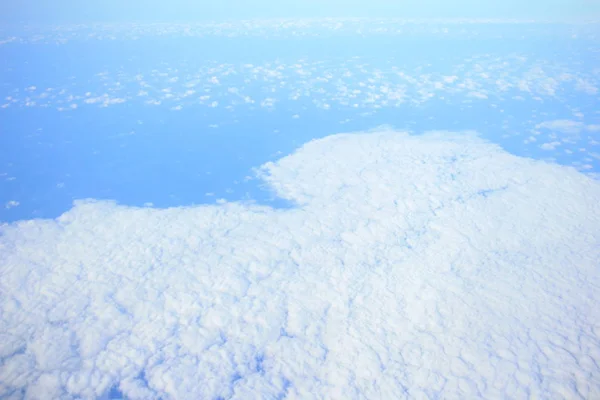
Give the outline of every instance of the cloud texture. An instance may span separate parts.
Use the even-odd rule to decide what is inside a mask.
[[[257,170],[278,195],[298,204],[293,210],[279,210],[239,203],[162,210],[124,207],[110,202],[80,201],[57,220],[30,220],[0,227],[0,395],[9,398],[93,398],[104,396],[115,386],[131,399],[168,398],[478,398],[595,398],[600,396],[600,316],[598,311],[600,278],[600,184],[571,168],[515,157],[469,133],[433,132],[417,136],[381,128],[376,132],[336,135],[308,143],[292,155]]]

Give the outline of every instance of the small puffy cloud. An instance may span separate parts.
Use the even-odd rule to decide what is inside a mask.
[[[269,97],[264,99],[260,102],[261,107],[270,109],[274,107],[277,100],[274,98]]]
[[[513,156],[469,133],[434,132],[417,136],[386,130],[365,133],[336,135],[308,143],[293,154],[262,166],[257,174],[280,196],[297,206],[284,210],[218,199],[215,205],[161,209],[126,207],[107,201],[77,201],[73,209],[54,220],[25,221],[0,226],[1,397],[23,392],[25,397],[82,398],[106,397],[113,387],[132,399],[177,398],[402,398],[406,396],[448,398],[593,397],[600,392],[599,372],[589,355],[600,352],[596,306],[600,302],[598,268],[600,253],[600,184],[571,168]]]
[[[188,97],[196,93],[196,91],[192,89],[188,89],[190,90],[186,90],[182,96],[183,97]]]
[[[2,45],[13,42],[18,41],[18,38],[14,36],[6,38],[4,38],[0,39],[0,45]]]
[[[123,98],[108,98],[103,102],[103,106],[106,107],[110,105],[117,104],[121,104],[125,102],[127,100]]]
[[[459,79],[458,76],[452,75],[454,76],[445,76],[443,77],[443,81],[446,83],[451,84],[455,82]]]
[[[553,131],[569,134],[577,134],[583,129],[585,125],[580,121],[568,120],[562,119],[564,120],[557,120],[547,121],[537,124],[536,127],[538,129],[544,128]]]
[[[466,95],[469,97],[480,99],[487,99],[488,97],[489,96],[485,93],[480,91],[474,91],[470,92]]]
[[[541,145],[540,146],[541,149],[546,150],[555,150],[556,148],[557,147],[561,145],[561,142],[557,141],[553,141],[553,142],[544,143]]]
[[[576,85],[576,89],[587,94],[592,95],[596,95],[598,92],[598,88],[593,84],[587,80],[585,79],[578,79]]]
[[[584,128],[587,128],[585,129],[591,132],[600,132],[600,125],[593,124],[595,125],[588,125]]]
[[[20,205],[20,203],[19,202],[15,200],[12,200],[5,203],[5,208],[8,209],[16,207]]]

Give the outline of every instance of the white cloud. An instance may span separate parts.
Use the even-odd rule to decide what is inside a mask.
[[[7,209],[13,208],[19,206],[20,203],[19,202],[15,200],[11,200],[11,201],[6,202],[5,207]]]
[[[541,145],[540,146],[541,149],[546,150],[555,150],[557,146],[561,146],[561,142],[557,141],[553,141],[553,142],[544,143]]]
[[[475,91],[467,93],[467,97],[471,97],[481,99],[487,99],[488,97],[488,95],[486,93],[477,91]]]
[[[551,121],[546,121],[536,125],[536,129],[544,128],[555,131],[568,134],[576,134],[580,132],[585,126],[582,122],[578,121],[570,120],[553,120]]]
[[[13,36],[14,37],[4,38],[0,39],[0,45],[1,45],[13,42],[18,40],[18,38]]]
[[[587,125],[585,129],[591,132],[600,132],[600,125],[593,124],[595,125]]]
[[[260,104],[262,108],[268,108],[270,109],[274,107],[276,102],[277,102],[277,99],[268,97],[268,98],[263,99]]]
[[[594,85],[588,81],[584,79],[578,79],[576,86],[576,89],[590,95],[594,95],[598,93],[598,88]]]
[[[600,237],[600,184],[571,168],[515,157],[471,134],[440,132],[417,136],[387,131],[333,136],[307,144],[292,155],[259,168],[260,176],[282,197],[299,204],[295,209],[281,210],[220,200],[213,206],[161,209],[123,207],[111,202],[81,201],[57,220],[34,220],[0,226],[1,357],[0,396],[24,390],[27,397],[96,398],[115,385],[130,399],[173,398],[370,398],[437,397],[444,398],[597,397],[600,393],[599,370],[589,358],[600,351],[598,325]]]
[[[508,54],[501,57],[488,54],[465,60],[459,64],[450,64],[446,74],[423,72],[421,66],[401,71],[396,67],[378,67],[350,57],[337,67],[326,67],[322,62],[302,60],[252,65],[221,64],[201,67],[174,65],[164,65],[157,69],[150,69],[142,74],[129,74],[119,70],[108,70],[94,76],[106,91],[105,95],[80,94],[78,86],[58,88],[50,94],[42,90],[29,91],[27,86],[12,88],[13,97],[1,107],[8,107],[14,103],[18,106],[61,107],[75,99],[82,99],[89,104],[97,103],[104,107],[120,102],[144,103],[148,95],[175,102],[191,109],[202,103],[209,105],[202,94],[213,94],[223,107],[233,110],[262,100],[252,99],[248,91],[257,84],[261,86],[261,96],[297,100],[310,98],[312,105],[329,104],[332,109],[365,105],[371,109],[383,109],[407,103],[418,106],[434,99],[449,101],[466,101],[473,105],[493,95],[502,101],[510,99],[544,101],[550,97],[569,105],[571,96],[591,85],[598,88],[598,75],[580,70],[576,63],[572,60],[563,65],[549,60],[532,60]],[[217,86],[230,77],[237,77],[240,87],[225,86],[225,90],[217,90]],[[118,94],[118,98],[112,102],[108,99]],[[520,89],[522,96],[513,96]],[[326,89],[324,82],[330,83]],[[175,74],[183,78],[174,78]]]
[[[451,84],[455,82],[459,79],[457,76],[444,76],[443,79],[444,82],[447,83]]]

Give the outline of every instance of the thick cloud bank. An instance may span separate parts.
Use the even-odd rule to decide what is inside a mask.
[[[600,398],[600,184],[570,168],[515,157],[473,135],[442,132],[413,136],[388,130],[367,133],[337,135],[308,143],[292,155],[261,167],[260,174],[278,194],[299,204],[289,211],[234,203],[164,210],[123,207],[110,202],[84,201],[56,220],[26,221],[0,227],[0,395],[9,398],[104,398],[115,387],[131,399],[290,398]]]

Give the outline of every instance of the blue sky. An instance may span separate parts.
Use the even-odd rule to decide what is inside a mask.
[[[286,1],[270,0],[256,0],[251,2],[240,0],[224,0],[216,2],[177,0],[122,1],[116,0],[77,2],[70,0],[25,0],[17,2],[0,2],[0,20],[4,22],[44,22],[139,21],[221,20],[228,19],[292,17],[322,17],[327,16],[378,17],[383,16],[415,18],[453,18],[460,17],[503,18],[537,18],[542,19],[587,18],[600,15],[600,2],[596,0],[558,0],[534,1],[511,0],[502,1],[476,0],[458,0],[454,1],[438,0],[402,1],[374,0],[368,1],[360,0],[290,0]]]

